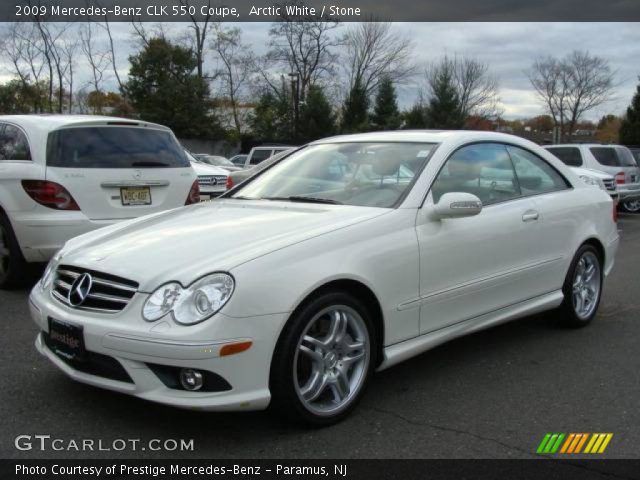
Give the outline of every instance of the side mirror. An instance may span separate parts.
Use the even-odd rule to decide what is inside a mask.
[[[450,192],[442,195],[438,203],[434,205],[434,212],[437,217],[441,219],[446,218],[458,218],[474,216],[480,213],[482,209],[482,202],[478,197],[472,194],[463,192]]]

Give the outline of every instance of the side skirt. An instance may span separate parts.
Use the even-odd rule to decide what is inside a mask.
[[[426,351],[455,338],[519,318],[558,307],[564,299],[561,289],[553,292],[524,301],[450,326],[389,346],[384,349],[384,358],[378,369],[378,372]]]

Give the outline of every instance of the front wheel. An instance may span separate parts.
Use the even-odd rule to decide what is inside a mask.
[[[640,199],[633,199],[635,200],[631,200],[623,202],[622,202],[621,206],[624,211],[630,213],[636,213],[640,212]]]
[[[375,340],[368,309],[355,298],[347,294],[335,291],[320,295],[308,303],[290,319],[277,345],[272,364],[270,384],[272,396],[272,406],[288,417],[295,416],[297,420],[316,425],[328,425],[340,421],[352,411],[361,397],[372,373],[374,365]]]
[[[600,254],[592,245],[585,244],[576,253],[570,267],[563,287],[564,299],[563,303],[559,309],[561,323],[567,326],[577,328],[588,325],[596,315],[601,298],[603,282],[602,261]]]

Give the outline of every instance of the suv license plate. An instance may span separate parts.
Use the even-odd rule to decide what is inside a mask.
[[[121,202],[123,206],[151,205],[151,194],[150,187],[124,187],[120,189]]]

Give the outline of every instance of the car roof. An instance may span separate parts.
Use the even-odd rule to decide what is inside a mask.
[[[359,142],[405,142],[428,143],[439,143],[456,138],[460,139],[471,138],[477,139],[480,135],[483,140],[508,141],[512,141],[515,139],[522,140],[522,138],[507,134],[487,131],[461,130],[401,130],[397,131],[388,131],[341,135],[323,139],[310,143],[313,144]]]
[[[568,147],[589,147],[587,148],[596,147],[606,147],[604,148],[610,147],[612,148],[617,147],[621,147],[621,145],[613,144],[586,143],[569,143],[565,144],[561,144],[543,145],[543,148],[547,148]]]
[[[30,115],[4,115],[0,116],[0,122],[9,122],[29,130],[38,130],[43,132],[47,132],[70,126],[117,124],[129,124],[132,126],[136,126],[160,129],[171,131],[168,127],[140,120],[106,116],[92,115],[73,115],[51,114],[32,114]]]

